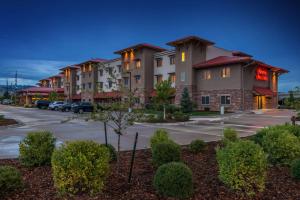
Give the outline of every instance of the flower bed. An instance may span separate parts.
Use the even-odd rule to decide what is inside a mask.
[[[216,142],[208,143],[207,147],[200,153],[196,154],[192,154],[187,148],[183,148],[182,153],[182,158],[185,164],[192,170],[193,174],[194,189],[193,200],[212,199],[232,200],[237,199],[300,199],[300,184],[292,178],[288,167],[269,167],[267,172],[266,187],[264,192],[257,194],[253,197],[246,197],[243,193],[229,190],[218,178],[218,166],[216,160],[215,148],[217,144]],[[117,167],[115,163],[112,164],[111,172],[106,182],[105,187],[102,193],[94,197],[90,197],[86,194],[76,195],[67,199],[83,200],[88,199],[115,200],[119,199],[126,200],[135,200],[145,199],[149,200],[164,199],[158,196],[153,186],[153,179],[155,172],[152,162],[150,150],[138,150],[136,154],[135,164],[133,174],[132,185],[127,184],[127,181],[130,164],[131,152],[121,152],[121,174],[117,173]],[[58,191],[54,188],[51,171],[51,167],[47,166],[42,167],[28,168],[21,166],[17,160],[0,160],[0,165],[8,165],[17,167],[21,172],[24,182],[24,189],[9,195],[6,199],[64,199],[58,196]]]

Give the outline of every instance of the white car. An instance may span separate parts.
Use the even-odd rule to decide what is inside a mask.
[[[64,102],[62,101],[55,101],[51,103],[50,102],[48,109],[51,110],[57,110],[60,108],[58,107],[64,104]]]

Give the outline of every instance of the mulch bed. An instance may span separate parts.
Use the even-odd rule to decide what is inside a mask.
[[[0,126],[4,126],[17,124],[18,122],[16,120],[12,119],[0,119]]]
[[[300,199],[300,183],[290,177],[290,170],[286,167],[269,167],[268,172],[265,191],[251,198],[247,198],[243,193],[230,190],[221,183],[218,179],[218,172],[215,154],[216,141],[208,144],[207,149],[202,153],[195,155],[191,154],[188,150],[184,148],[182,154],[183,161],[192,169],[194,181],[194,195],[191,199],[196,200],[209,199],[224,200],[247,199],[284,200],[292,200]],[[157,195],[152,185],[152,181],[155,170],[151,163],[151,154],[150,150],[140,150],[136,152],[136,157],[132,185],[127,184],[127,178],[130,164],[131,152],[121,152],[121,173],[117,173],[116,164],[112,164],[111,174],[108,179],[104,191],[99,195],[92,197],[84,194],[71,197],[65,197],[65,199],[84,200],[89,199],[93,200],[97,199],[106,200],[154,200],[158,199],[162,200],[168,198],[163,198]],[[60,197],[53,185],[53,181],[51,175],[51,166],[39,167],[30,169],[20,166],[18,160],[0,160],[0,165],[9,165],[17,167],[22,173],[25,184],[25,188],[21,191],[13,193],[7,196],[6,199],[45,199],[49,200],[56,199],[64,199]]]

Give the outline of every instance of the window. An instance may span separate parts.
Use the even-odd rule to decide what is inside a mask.
[[[181,72],[180,74],[180,78],[181,82],[184,82],[185,80],[185,72]]]
[[[99,75],[102,76],[103,76],[103,69],[100,69],[99,71]]]
[[[122,71],[122,66],[121,65],[117,65],[118,71],[120,74]]]
[[[88,88],[91,89],[92,87],[92,83],[90,81],[88,84]]]
[[[221,105],[227,105],[231,104],[231,97],[228,95],[224,95],[222,96],[221,97]]]
[[[136,60],[135,65],[136,69],[142,68],[141,67],[141,60]]]
[[[91,77],[91,72],[89,72],[89,77]]]
[[[175,64],[175,56],[171,56],[169,57],[170,61],[170,65],[171,65]]]
[[[85,73],[82,73],[82,78],[85,78]]]
[[[157,58],[156,61],[156,65],[157,67],[161,67],[162,65],[162,58]]]
[[[211,78],[211,71],[210,70],[207,70],[203,71],[203,79],[206,80],[210,80]]]
[[[169,80],[170,78],[171,83],[175,83],[176,81],[176,74],[175,73],[171,73],[169,76]]]
[[[129,83],[129,78],[128,77],[124,77],[124,85],[126,85],[126,87]]]
[[[226,78],[230,77],[230,67],[224,67],[223,69],[222,67],[221,76],[222,78]]]
[[[124,66],[125,66],[125,70],[129,70],[129,63],[127,61]]]
[[[92,70],[92,65],[90,64],[89,63],[88,70],[89,71],[91,72]]]
[[[118,85],[121,85],[122,79],[117,79]]]
[[[99,82],[98,85],[99,88],[98,89],[102,90],[103,88],[103,82]]]
[[[162,82],[163,78],[163,76],[161,75],[156,75],[156,81],[158,85],[160,82]]]
[[[79,81],[79,77],[80,79],[79,75],[76,75],[76,80]]]
[[[202,101],[201,100],[202,105],[209,105],[210,103],[210,97],[208,96],[203,96],[201,97]]]
[[[135,78],[135,80],[136,84],[140,83],[141,76],[140,75],[136,75]]]
[[[85,84],[82,84],[82,89],[85,90]]]
[[[80,88],[79,85],[76,85],[76,89],[77,91],[81,89]]]
[[[112,81],[109,81],[108,83],[108,87],[111,88],[112,86]]]
[[[184,62],[185,62],[186,56],[185,58],[185,54],[184,50],[181,54],[181,61]]]
[[[113,69],[110,67],[109,66],[108,71],[109,75],[112,76],[113,74]]]

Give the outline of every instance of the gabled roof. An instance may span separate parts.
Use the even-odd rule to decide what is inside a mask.
[[[245,57],[253,57],[253,56],[243,52],[239,51],[232,51],[232,55],[234,56]]]
[[[255,60],[250,57],[231,56],[218,56],[218,57],[198,63],[193,65],[193,68],[197,69],[213,67],[225,65],[229,64],[246,63],[250,62],[251,60],[253,63],[254,64],[255,63],[259,65],[267,68],[275,72],[286,73],[290,72],[289,71],[282,68],[277,67],[269,65],[257,60]]]
[[[193,67],[197,69],[201,68],[205,68],[210,67],[223,65],[228,64],[242,63],[246,63],[252,60],[250,57],[246,57],[232,56],[218,56],[218,57],[202,62],[198,63],[193,65]]]
[[[159,52],[167,50],[158,46],[153,45],[146,43],[141,43],[136,45],[134,45],[120,50],[113,52],[116,54],[120,54],[126,51],[133,50],[137,49],[144,48],[152,49]]]
[[[78,69],[81,67],[77,65],[69,65],[71,66],[67,66],[60,69],[59,70],[63,71],[67,69]]]
[[[181,38],[167,43],[167,45],[174,46],[176,46],[187,42],[194,41],[202,43],[206,45],[211,45],[215,44],[214,42],[201,38],[197,36],[186,36],[188,37]]]
[[[105,62],[108,60],[106,59],[98,58],[94,58],[89,60],[88,60],[78,64],[77,63],[77,67],[78,65],[82,65],[88,63],[98,63]]]
[[[274,94],[274,93],[271,89],[267,88],[259,87],[254,87],[253,90],[256,94],[266,96],[273,96]]]
[[[49,77],[49,79],[56,78],[60,78],[64,77],[64,74],[59,74]]]

